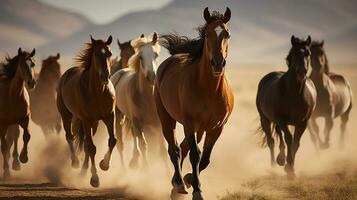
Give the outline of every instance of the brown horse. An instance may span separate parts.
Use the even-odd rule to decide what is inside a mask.
[[[60,116],[56,107],[56,90],[59,79],[61,74],[60,70],[60,66],[58,60],[60,57],[59,53],[55,56],[50,56],[46,59],[42,61],[42,67],[38,77],[36,86],[33,90],[29,91],[30,101],[31,120],[35,123],[40,126],[45,136],[48,137],[51,132],[55,132],[59,133],[61,129],[61,120]],[[6,138],[8,146],[8,150],[10,150],[11,146],[14,145],[13,152],[13,163],[12,167],[15,171],[20,169],[20,165],[18,161],[18,154],[17,145],[20,132],[18,125],[11,125],[7,131]]]
[[[100,40],[96,40],[91,37],[91,43],[87,43],[87,48],[81,51],[77,58],[79,65],[66,71],[61,78],[58,86],[57,95],[57,106],[61,116],[66,134],[66,139],[70,148],[73,167],[78,167],[79,163],[73,144],[74,139],[79,142],[80,149],[84,146],[89,154],[91,161],[91,170],[92,176],[90,182],[93,187],[99,187],[99,179],[95,163],[96,146],[94,145],[92,137],[92,128],[101,119],[107,127],[109,136],[108,145],[109,148],[104,158],[100,163],[101,170],[108,170],[112,151],[116,143],[116,139],[114,135],[114,119],[115,97],[113,86],[109,78],[110,72],[110,58],[112,54],[109,46],[112,41],[111,35],[107,41]],[[71,130],[72,118],[80,119],[83,130],[83,134],[73,135]]]
[[[158,66],[158,56],[160,52],[160,46],[157,40],[157,34],[154,32],[152,40],[144,37],[141,37],[135,40],[132,40],[131,44],[134,48],[136,53],[129,59],[129,67],[121,70],[114,74],[111,78],[115,88],[116,98],[117,99],[116,104],[117,108],[116,113],[116,132],[119,143],[122,143],[122,128],[121,121],[125,118],[124,123],[130,129],[134,139],[134,147],[133,156],[130,162],[129,166],[133,168],[138,166],[140,151],[143,156],[143,165],[148,166],[147,157],[147,150],[154,149],[155,145],[160,146],[161,156],[167,164],[167,154],[163,136],[156,131],[161,131],[161,127],[159,118],[157,114],[153,93],[154,81],[156,77],[155,73]],[[146,138],[152,140],[156,140],[155,143],[151,143],[148,148]],[[122,144],[118,148],[121,155],[123,150]]]
[[[132,39],[126,42],[122,43],[121,44],[119,40],[117,40],[117,43],[119,47],[120,51],[120,59],[114,59],[111,70],[111,75],[113,75],[113,74],[121,69],[129,67],[128,66],[128,62],[132,55],[133,56],[135,53],[135,51],[131,44]],[[145,37],[143,33],[140,38],[144,38]]]
[[[205,169],[208,165],[213,147],[220,135],[232,111],[234,102],[234,97],[228,81],[225,76],[225,66],[228,53],[229,30],[227,24],[230,19],[231,15],[230,9],[228,7],[224,15],[217,12],[210,13],[206,7],[204,13],[205,25],[199,28],[199,39],[195,40],[191,40],[184,36],[180,36],[172,34],[162,36],[162,45],[167,48],[172,56],[165,60],[159,67],[157,74],[157,80],[155,86],[155,97],[158,114],[162,124],[162,128],[164,136],[169,146],[168,152],[175,170],[172,180],[173,189],[172,194],[179,193],[188,194],[181,173],[181,149],[178,145],[175,133],[176,122],[180,122],[184,127],[185,139],[181,146],[185,146],[189,147],[190,153],[190,159],[192,167],[192,173],[187,174],[184,179],[188,186],[193,185],[193,200],[199,200],[203,199],[199,177],[199,173]],[[196,131],[199,136],[206,132],[206,136],[202,155],[196,139]],[[186,150],[182,149],[182,154],[187,154],[188,148]]]
[[[30,138],[29,127],[30,113],[29,102],[29,98],[25,84],[26,82],[30,90],[34,88],[36,84],[34,77],[33,67],[35,66],[33,58],[35,54],[35,49],[30,53],[23,51],[19,47],[17,56],[10,58],[6,58],[6,63],[3,63],[3,74],[0,80],[0,128],[1,150],[3,157],[4,178],[8,177],[10,176],[9,165],[8,163],[9,159],[7,152],[8,150],[6,138],[5,139],[7,130],[10,125],[18,124],[24,129],[23,139],[24,145],[20,155],[20,161],[25,164],[28,160],[27,149]],[[14,161],[15,165],[19,165],[18,161]]]
[[[263,77],[259,84],[256,100],[256,104],[260,117],[261,127],[265,135],[265,139],[270,150],[271,158],[271,164],[275,166],[274,153],[274,138],[272,135],[272,123],[280,142],[280,152],[277,158],[277,163],[282,166],[285,164],[285,147],[282,133],[284,133],[285,142],[287,146],[287,164],[284,166],[290,180],[295,177],[294,168],[295,155],[299,147],[301,137],[305,130],[309,119],[316,104],[316,91],[313,83],[308,77],[309,64],[310,60],[310,52],[309,48],[311,41],[310,35],[306,41],[291,36],[291,41],[292,47],[287,57],[288,72],[272,72]],[[290,125],[295,126],[295,131],[293,137],[288,127]]]
[[[322,149],[329,148],[330,134],[333,125],[333,120],[339,116],[341,119],[341,128],[340,144],[342,148],[345,135],[346,125],[348,121],[350,112],[352,108],[352,91],[346,78],[341,75],[334,73],[330,73],[327,57],[324,48],[324,41],[320,42],[313,42],[311,46],[311,58],[312,72],[310,78],[314,82],[317,92],[317,100],[316,107],[311,117],[309,124],[309,128],[312,140],[315,145],[316,149],[318,149],[318,144]],[[316,122],[316,118],[321,117],[325,118],[325,140],[323,143],[319,135],[319,128]]]

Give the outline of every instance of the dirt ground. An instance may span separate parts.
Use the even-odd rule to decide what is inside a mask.
[[[213,152],[210,166],[201,175],[202,188],[207,199],[235,200],[240,199],[357,199],[357,162],[356,129],[357,110],[353,108],[347,130],[348,134],[344,150],[339,149],[339,128],[340,120],[337,119],[331,135],[331,148],[327,150],[316,153],[311,142],[308,131],[303,135],[300,148],[296,158],[296,167],[297,179],[293,181],[287,181],[282,167],[271,168],[268,149],[262,149],[259,145],[259,137],[255,132],[259,124],[255,104],[255,97],[258,82],[263,75],[273,70],[285,70],[285,67],[260,67],[240,66],[233,69],[228,69],[227,73],[235,93],[235,106],[234,111]],[[151,160],[149,171],[124,169],[120,165],[118,152],[113,152],[111,167],[108,171],[104,172],[98,168],[101,185],[99,189],[94,189],[89,186],[90,173],[83,177],[79,176],[79,169],[71,169],[68,157],[68,151],[63,134],[46,141],[37,125],[31,124],[31,132],[32,136],[29,148],[29,163],[22,165],[22,170],[18,172],[13,172],[10,180],[0,180],[0,199],[126,199],[167,200],[171,189],[170,179],[172,171],[167,171],[164,164],[158,159]],[[102,126],[94,139],[97,146],[97,164],[104,155],[107,148],[107,134]],[[347,76],[356,95],[357,92],[357,69],[350,67],[332,67],[333,71]],[[131,156],[132,145],[129,141],[125,146],[125,158],[127,163]],[[190,165],[187,159],[184,168],[184,174],[190,171]],[[182,127],[178,126],[178,137],[182,139]],[[190,199],[191,195],[187,195],[181,199]]]

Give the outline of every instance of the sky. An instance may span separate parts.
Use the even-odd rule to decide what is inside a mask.
[[[85,15],[88,19],[92,20],[95,24],[104,24],[112,21],[119,17],[131,12],[149,9],[158,9],[166,5],[173,0],[100,0],[102,1],[96,0],[38,0],[44,3],[75,12]],[[105,14],[102,12],[98,12],[98,10],[101,11],[105,10]]]

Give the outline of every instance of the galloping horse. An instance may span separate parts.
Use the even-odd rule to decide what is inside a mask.
[[[57,92],[57,106],[62,118],[63,124],[66,134],[66,139],[70,148],[73,167],[78,167],[79,163],[73,143],[74,139],[78,142],[81,149],[85,147],[91,159],[91,170],[92,176],[90,182],[93,187],[99,187],[99,179],[95,163],[96,146],[94,145],[92,137],[92,128],[99,120],[103,120],[107,128],[109,136],[108,144],[109,148],[104,158],[100,163],[101,170],[108,170],[112,151],[116,143],[116,139],[114,135],[114,119],[115,97],[113,86],[109,78],[110,72],[110,58],[112,54],[109,46],[112,41],[111,35],[107,41],[100,40],[96,40],[91,37],[91,43],[87,43],[87,48],[81,51],[77,58],[79,65],[68,70],[64,73],[60,80]],[[83,130],[74,135],[72,133],[71,126],[73,117],[80,120]]]
[[[139,159],[140,151],[143,155],[143,166],[147,165],[147,145],[146,138],[154,139],[160,145],[161,155],[164,161],[167,161],[166,149],[162,135],[154,132],[160,130],[161,132],[161,127],[159,118],[157,114],[153,93],[154,83],[156,77],[155,73],[158,66],[158,56],[160,52],[160,46],[157,40],[157,34],[153,33],[153,40],[143,37],[131,41],[131,46],[133,46],[136,53],[129,59],[129,67],[121,70],[114,74],[111,79],[115,88],[117,110],[116,111],[116,132],[119,143],[119,151],[121,155],[123,150],[122,143],[122,127],[120,123],[125,116],[124,124],[125,123],[130,126],[129,129],[130,129],[134,139],[134,147],[133,156],[129,165],[131,167],[137,167]],[[149,149],[154,149],[155,145],[150,144]]]
[[[287,57],[288,72],[272,72],[263,77],[259,84],[256,100],[256,104],[260,117],[261,127],[265,135],[266,141],[270,150],[271,158],[271,164],[275,166],[274,153],[274,138],[272,135],[272,123],[280,142],[280,152],[277,158],[277,163],[282,166],[285,164],[285,147],[282,132],[284,133],[285,142],[287,146],[287,163],[285,169],[289,179],[295,178],[294,167],[295,156],[299,146],[301,137],[305,130],[309,119],[316,104],[316,91],[314,85],[308,76],[310,57],[310,52],[309,47],[311,43],[310,35],[306,41],[301,40],[292,36],[291,41],[292,47]],[[295,131],[293,137],[287,125],[295,126]]]
[[[42,67],[38,77],[36,86],[33,90],[29,91],[30,101],[31,120],[35,123],[40,126],[45,136],[48,137],[51,132],[55,132],[59,133],[61,129],[61,120],[60,116],[56,107],[56,90],[57,86],[60,76],[60,66],[58,60],[60,57],[59,53],[55,56],[50,56],[42,62]],[[7,130],[6,138],[8,146],[8,151],[14,143],[13,154],[13,163],[12,168],[15,170],[20,170],[20,165],[18,161],[18,154],[17,145],[20,132],[18,125],[11,125]]]
[[[30,90],[34,88],[36,84],[34,77],[33,67],[35,66],[33,58],[35,54],[35,49],[30,53],[23,51],[19,47],[18,51],[18,55],[12,58],[6,58],[6,63],[3,63],[3,74],[0,80],[0,128],[1,150],[3,157],[3,167],[4,171],[3,174],[4,178],[10,177],[9,165],[8,163],[9,159],[6,135],[7,130],[10,125],[18,124],[24,129],[23,138],[24,145],[20,155],[20,161],[25,164],[28,160],[28,153],[27,149],[30,138],[29,127],[30,113],[29,102],[29,98],[25,84],[26,82]],[[13,166],[14,169],[18,169],[20,165],[17,159],[14,159]],[[19,157],[16,154],[14,158]]]
[[[180,122],[184,127],[185,139],[181,146],[188,145],[190,152],[190,159],[192,167],[192,174],[190,173],[185,176],[185,182],[188,186],[193,185],[193,200],[199,200],[203,199],[199,177],[199,173],[205,169],[208,165],[213,147],[220,135],[233,109],[234,97],[228,81],[225,76],[225,71],[226,59],[228,55],[228,43],[230,35],[227,23],[230,19],[231,13],[228,7],[224,15],[217,12],[210,13],[206,7],[204,13],[205,25],[199,28],[199,39],[195,39],[191,40],[184,36],[180,36],[173,34],[164,35],[161,37],[163,46],[167,48],[172,56],[167,59],[159,66],[154,94],[158,113],[162,126],[164,136],[169,146],[168,152],[175,170],[172,180],[173,189],[172,194],[173,196],[176,192],[184,194],[188,193],[181,174],[181,149],[178,145],[175,133],[176,121]],[[196,141],[196,135],[202,135],[206,130],[206,136],[202,156],[198,144],[198,138]]]
[[[120,59],[114,59],[111,70],[111,75],[113,75],[113,74],[121,69],[129,67],[128,66],[128,62],[131,57],[131,56],[135,54],[135,50],[134,49],[131,45],[131,41],[133,40],[130,40],[126,42],[120,43],[119,39],[118,41],[117,39],[117,43],[119,47],[120,51]],[[142,33],[141,38],[144,38],[144,34],[143,35]]]
[[[346,125],[349,119],[349,115],[352,108],[352,91],[349,82],[341,75],[335,73],[331,73],[329,67],[327,57],[324,48],[324,41],[320,42],[313,42],[311,46],[311,58],[312,72],[310,77],[316,87],[317,93],[317,100],[316,107],[311,117],[309,124],[309,128],[312,140],[317,150],[319,144],[321,149],[329,148],[330,134],[333,127],[333,122],[334,118],[341,117],[341,128],[340,145],[343,146],[346,127]],[[316,122],[316,118],[323,117],[325,118],[325,140],[323,143],[319,135],[319,128]]]

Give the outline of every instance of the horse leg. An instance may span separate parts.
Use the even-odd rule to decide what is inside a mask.
[[[105,117],[103,121],[107,127],[108,135],[109,135],[108,144],[108,150],[105,155],[105,157],[101,160],[100,164],[100,168],[105,171],[107,171],[109,168],[111,156],[113,149],[115,146],[117,141],[114,135],[114,123],[115,113],[113,112],[106,117]]]
[[[185,137],[184,139],[180,145],[181,151],[182,151],[181,155],[182,153],[181,166],[181,170],[183,166],[183,163],[189,151],[189,146]],[[200,142],[202,139],[204,132],[205,131],[198,131],[197,134],[197,143],[201,143]]]
[[[318,154],[319,151],[319,145],[323,144],[322,143],[322,142],[319,136],[319,128],[317,123],[316,122],[316,118],[311,117],[308,123],[308,129],[310,133],[310,137],[312,142],[313,142],[315,149]]]
[[[199,168],[201,157],[201,152],[196,139],[194,128],[188,125],[184,126],[185,137],[187,140],[188,145],[190,150],[189,153],[190,160],[192,168],[192,175],[186,175],[186,177],[191,177],[189,183],[192,185],[193,189],[193,200],[201,200],[203,199],[199,177]]]
[[[276,133],[278,134],[279,140],[279,149],[280,151],[276,159],[277,163],[281,166],[284,166],[285,164],[286,159],[285,150],[284,138],[283,137],[282,132],[279,126],[276,125],[275,128]]]
[[[4,179],[10,177],[9,165],[8,162],[9,160],[7,150],[8,152],[7,142],[5,137],[6,135],[7,127],[0,127],[0,134],[1,150],[3,158],[3,175]]]
[[[131,159],[129,163],[129,167],[133,169],[136,169],[138,166],[139,159],[140,153],[138,141],[138,137],[136,133],[135,134],[135,130],[134,127],[132,123],[130,123],[130,131],[133,137],[133,154]]]
[[[92,129],[91,124],[85,121],[82,121],[84,133],[85,133],[85,145],[89,154],[91,162],[91,171],[92,177],[91,175],[90,183],[92,187],[99,187],[100,184],[95,163],[96,146],[94,144],[92,136]]]
[[[175,171],[171,181],[173,188],[171,192],[171,196],[174,197],[176,193],[187,194],[189,194],[188,193],[183,180],[182,177],[180,164],[181,160],[181,149],[178,144],[177,142],[175,130],[176,126],[176,122],[169,114],[164,107],[162,103],[158,93],[157,92],[157,88],[155,88],[155,95],[156,105],[159,117],[161,122],[162,130],[164,137],[168,144],[168,152]]]
[[[18,141],[20,134],[20,130],[18,125],[14,125],[16,126],[12,126],[13,132],[13,142],[14,146],[13,151],[13,156],[12,169],[16,171],[19,171],[21,168],[19,160],[18,147]]]
[[[84,150],[85,156],[81,170],[80,174],[81,176],[85,176],[87,172],[89,165],[89,155],[87,142],[84,142]]]
[[[329,148],[330,144],[330,134],[333,127],[333,120],[332,116],[329,116],[325,118],[325,131],[324,129],[325,137],[325,142],[321,145],[321,149],[325,149]]]
[[[301,137],[306,129],[307,125],[307,121],[305,121],[295,127],[295,129],[292,145],[293,161],[293,165],[294,167],[295,160],[295,156],[298,149],[299,149]]]
[[[121,164],[124,170],[125,168],[125,166],[123,152],[124,148],[123,139],[123,134],[121,122],[124,116],[118,108],[116,108],[115,113],[116,117],[115,118],[115,125],[117,141],[117,145],[116,145],[120,155],[121,160]]]
[[[20,161],[23,163],[27,163],[28,161],[28,144],[31,136],[29,132],[29,117],[27,117],[20,125],[22,128],[24,132],[23,135],[23,140],[24,144],[20,154]]]
[[[143,167],[147,168],[149,166],[148,163],[147,155],[148,153],[147,146],[147,142],[144,135],[142,128],[138,121],[134,119],[133,122],[133,131],[136,136],[137,137],[140,151],[143,157]]]
[[[267,145],[268,145],[270,152],[271,162],[271,166],[275,166],[275,150],[274,152],[275,143],[273,138],[272,135],[271,121],[269,120],[265,117],[261,115],[260,118],[261,125],[262,129],[266,136]]]
[[[295,178],[295,174],[293,164],[294,166],[293,159],[292,143],[293,137],[292,139],[292,135],[290,131],[285,123],[278,123],[279,128],[284,132],[285,144],[286,142],[287,148],[287,163],[285,166],[285,170],[287,173],[288,179],[293,179]]]
[[[344,143],[346,130],[346,125],[349,119],[350,109],[348,110],[344,113],[341,116],[341,123],[340,128],[341,132],[340,139],[340,148],[342,149],[344,147]]]

